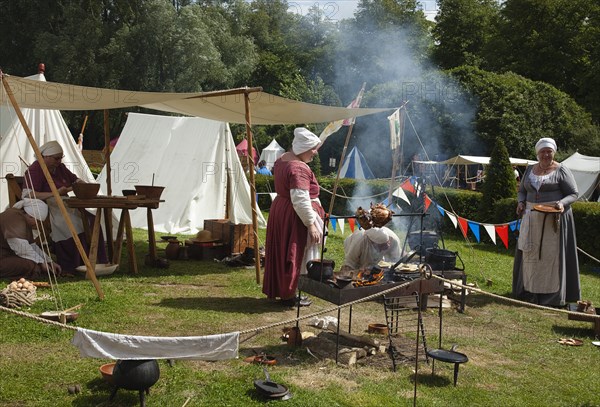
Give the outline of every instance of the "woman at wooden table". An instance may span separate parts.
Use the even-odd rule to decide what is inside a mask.
[[[316,178],[308,164],[317,153],[320,141],[316,135],[304,128],[295,128],[291,151],[286,152],[275,162],[273,171],[276,195],[271,206],[267,227],[265,258],[265,271],[262,291],[271,299],[279,298],[283,306],[292,306],[298,303],[303,306],[311,305],[309,300],[295,297],[300,274],[306,273],[306,261],[320,257],[320,247],[323,234],[323,223],[324,211],[318,198],[320,188]]]
[[[62,267],[63,272],[73,273],[76,267],[84,264],[58,205],[54,198],[50,187],[44,175],[40,164],[37,160],[25,171],[24,180],[23,197],[42,199],[48,204],[51,224],[51,237],[54,244],[53,248],[56,255],[58,264]],[[49,141],[40,147],[41,154],[60,195],[65,197],[72,189],[72,185],[77,182],[84,182],[68,169],[62,161],[64,157],[62,148],[57,141]],[[89,243],[86,238],[81,214],[78,210],[66,207],[67,212],[85,250],[89,252]],[[97,263],[108,263],[104,244],[104,240],[100,236]],[[86,212],[88,222],[93,225],[94,215]]]
[[[542,305],[558,307],[580,300],[580,279],[574,219],[571,206],[578,198],[577,186],[571,171],[565,166],[553,160],[557,149],[556,142],[551,138],[542,138],[535,145],[538,163],[528,167],[524,173],[519,188],[516,214],[523,217],[514,261],[512,294],[516,298]]]

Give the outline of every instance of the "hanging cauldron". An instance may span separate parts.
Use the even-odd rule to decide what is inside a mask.
[[[324,260],[312,260],[308,261],[306,265],[308,278],[322,282],[325,282],[333,277],[333,271],[335,267],[335,263],[334,260],[322,259]]]
[[[431,266],[433,270],[451,270],[456,269],[456,257],[458,256],[458,252],[454,252],[449,250],[436,248],[427,248],[426,251],[425,262]],[[462,270],[464,270],[464,262],[463,266]],[[461,261],[462,264],[462,258]]]
[[[110,397],[110,401],[114,398],[119,388],[130,390],[139,390],[140,404],[143,407],[145,406],[145,394],[149,394],[149,388],[158,381],[160,374],[159,366],[156,360],[152,359],[150,360],[118,360],[115,365],[113,371],[112,378],[115,388]]]

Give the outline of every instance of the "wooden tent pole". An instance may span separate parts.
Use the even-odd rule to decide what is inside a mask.
[[[353,120],[349,127],[340,159],[332,193],[332,197],[330,203],[329,210],[326,216],[324,223],[324,227],[323,232],[325,233],[329,222],[329,218],[332,212],[336,194],[337,189],[339,182],[341,171],[345,157],[347,149],[354,125],[355,120]],[[361,89],[363,91],[367,83],[363,83]]]
[[[11,88],[6,80],[2,80],[4,87],[9,98],[24,129],[28,139],[33,149],[54,197],[64,218],[66,224],[73,237],[76,247],[86,266],[86,275],[92,282],[100,299],[104,299],[104,294],[93,270],[89,259],[74,227],[60,195],[52,178],[37,144],[34,139],[22,113],[18,105]],[[4,76],[0,70],[0,77],[4,79]]]
[[[106,178],[107,192],[107,196],[112,196],[112,184],[111,169],[110,154],[111,156],[110,147],[110,139],[109,116],[109,112],[106,108],[104,111],[104,131],[105,153]],[[105,216],[105,222],[106,238],[107,242],[109,259],[112,259],[115,250],[113,238],[113,217],[112,219],[113,212],[111,208],[104,208]]]
[[[105,108],[104,113],[104,131],[105,153],[106,175],[107,191],[107,195],[110,196],[112,195],[112,183],[111,174],[110,151],[110,140],[109,117],[109,112]]]
[[[253,156],[252,161],[249,160],[250,194],[251,192],[252,221],[254,237],[254,250],[255,262],[256,280],[257,284],[260,284],[260,257],[258,241],[258,225],[257,216],[256,193],[254,169],[254,165],[250,165],[250,161],[253,163]],[[247,142],[249,146],[249,155],[252,154],[253,138],[251,127],[251,121],[249,97],[250,90],[244,92],[246,128]]]

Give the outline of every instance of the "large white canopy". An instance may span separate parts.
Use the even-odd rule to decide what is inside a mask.
[[[217,121],[242,124],[246,123],[245,101],[242,93],[244,89],[236,89],[225,91],[189,93],[173,93],[141,92],[80,86],[59,83],[34,81],[26,78],[5,75],[4,78],[10,86],[20,107],[43,109],[72,110],[100,110],[138,106],[168,112],[211,119]],[[301,124],[306,123],[322,123],[392,110],[396,108],[375,108],[371,109],[322,106],[288,99],[262,92],[253,92],[249,94],[251,125]],[[6,95],[0,95],[0,103],[7,104]]]

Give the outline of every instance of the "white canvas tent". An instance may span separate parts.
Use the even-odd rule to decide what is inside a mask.
[[[285,151],[277,142],[274,138],[271,143],[266,147],[262,151],[259,160],[260,163],[263,159],[266,163],[267,168],[272,169],[275,162]]]
[[[490,162],[490,157],[480,156],[457,155],[448,159],[444,161],[439,162],[439,164],[454,165],[475,165],[473,164],[488,165]],[[538,161],[516,158],[509,157],[510,165],[519,166],[526,166],[535,164]]]
[[[9,203],[8,194],[4,178],[9,172],[17,176],[22,176],[28,167],[22,162],[21,158],[30,166],[36,159],[34,151],[26,136],[24,128],[19,121],[15,111],[11,104],[1,103],[0,108],[0,174],[4,185],[0,189],[0,211],[5,210]],[[87,182],[95,182],[86,162],[78,148],[59,110],[45,109],[37,109],[23,108],[21,110],[29,126],[36,143],[40,146],[48,141],[55,140],[60,143],[64,151],[64,158],[62,162],[81,179]],[[40,73],[26,78],[30,80],[45,82],[44,74]]]
[[[569,168],[573,174],[576,181],[579,193],[579,199],[587,201],[590,200],[595,191],[600,187],[600,157],[585,156],[576,152],[561,163]],[[600,196],[596,199],[600,202]]]
[[[360,152],[356,146],[354,146],[346,158],[345,157],[344,163],[340,171],[340,178],[367,179],[371,179],[375,178],[367,163],[365,158]]]
[[[179,233],[192,234],[203,228],[204,219],[226,219],[226,205],[229,198],[229,219],[236,224],[252,224],[250,188],[235,149],[235,144],[227,123],[200,118],[165,116],[129,113],[127,121],[116,146],[111,155],[112,189],[116,195],[123,189],[134,189],[134,185],[150,185],[154,175],[154,185],[166,186],[161,198],[165,200],[153,214],[156,231],[172,234]],[[146,212],[141,210],[131,211],[132,227],[143,228],[147,226]],[[98,181],[104,186],[106,182],[106,167],[99,176]],[[264,227],[265,221],[258,209],[258,223]]]

